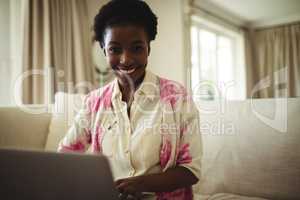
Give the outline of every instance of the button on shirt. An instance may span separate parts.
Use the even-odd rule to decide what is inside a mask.
[[[79,152],[85,152],[91,144],[92,153],[101,153],[108,157],[111,164],[114,180],[135,176],[162,172],[172,167],[177,166],[185,167],[189,170],[200,180],[200,175],[202,148],[201,137],[199,133],[199,116],[196,107],[186,93],[185,89],[181,85],[169,80],[161,78],[153,74],[149,71],[146,71],[145,77],[142,83],[135,93],[130,109],[130,117],[128,116],[126,103],[122,101],[122,95],[117,80],[87,95],[83,108],[76,117],[72,126],[59,145],[59,151],[62,152],[74,151]],[[173,192],[168,192],[158,193],[158,199],[192,199],[192,192],[191,188],[181,188]]]
[[[103,154],[108,156],[112,166],[115,179],[161,172],[159,154],[161,146],[161,136],[159,133],[158,129],[161,122],[162,113],[159,99],[158,80],[155,75],[150,72],[147,72],[143,82],[134,95],[134,98],[130,108],[130,119],[127,112],[127,104],[123,102],[121,92],[117,80],[114,81],[114,88],[112,94],[112,101],[113,111],[107,116],[113,124],[109,132],[105,134],[102,142],[103,148],[102,147]]]

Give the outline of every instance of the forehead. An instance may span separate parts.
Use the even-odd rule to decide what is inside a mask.
[[[146,33],[143,27],[136,26],[132,25],[121,25],[117,26],[107,27],[105,31],[104,38],[105,45],[112,43],[118,43],[122,45],[130,44],[133,43],[137,42],[148,43],[148,38]]]

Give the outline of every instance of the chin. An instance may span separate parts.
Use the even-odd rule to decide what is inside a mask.
[[[143,69],[137,69],[132,73],[123,73],[118,70],[115,70],[115,73],[119,81],[122,85],[129,85],[133,84],[138,81],[142,76],[143,78],[143,76],[145,72],[145,68]]]

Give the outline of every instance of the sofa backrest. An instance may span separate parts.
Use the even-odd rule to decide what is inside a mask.
[[[16,148],[35,149],[44,149],[45,144],[47,139],[48,130],[51,117],[51,114],[46,111],[40,111],[44,108],[41,106],[28,106],[22,109],[17,107],[0,107],[0,147]]]
[[[55,96],[55,103],[54,108],[52,111],[52,118],[50,123],[48,135],[46,144],[45,145],[45,150],[48,151],[57,151],[58,145],[61,140],[66,134],[68,130],[71,126],[76,115],[82,106],[83,100],[85,96],[86,95],[76,94],[69,94],[61,92],[57,92]]]
[[[273,199],[300,199],[300,119],[300,98],[290,98],[286,99],[257,99],[242,101],[227,101],[229,102],[215,101],[211,102],[207,101],[199,102],[201,129],[204,150],[202,171],[201,188],[201,192],[207,194],[212,194],[221,192],[238,194],[250,196],[258,196]]]
[[[299,189],[300,183],[300,98],[290,98],[286,99],[258,99],[242,101],[203,101],[198,104],[200,113],[201,131],[203,143],[202,177],[200,181],[200,191],[204,194],[231,193],[249,196],[258,196],[273,199],[300,199]],[[51,114],[47,113],[36,115],[27,113],[16,108],[0,108],[0,147],[7,146],[15,146],[25,148],[45,148],[45,150],[55,151],[59,141],[65,134],[75,114],[82,96],[70,95],[59,93],[56,97],[56,109],[51,120]]]

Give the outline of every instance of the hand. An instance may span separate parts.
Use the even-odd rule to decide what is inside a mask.
[[[143,181],[143,177],[141,176],[137,176],[139,177],[134,177],[122,179],[117,180],[115,183],[116,188],[120,193],[120,194],[119,198],[122,200],[127,200],[131,199],[133,200],[137,200],[141,199],[142,193],[141,194],[143,185],[142,183]]]

